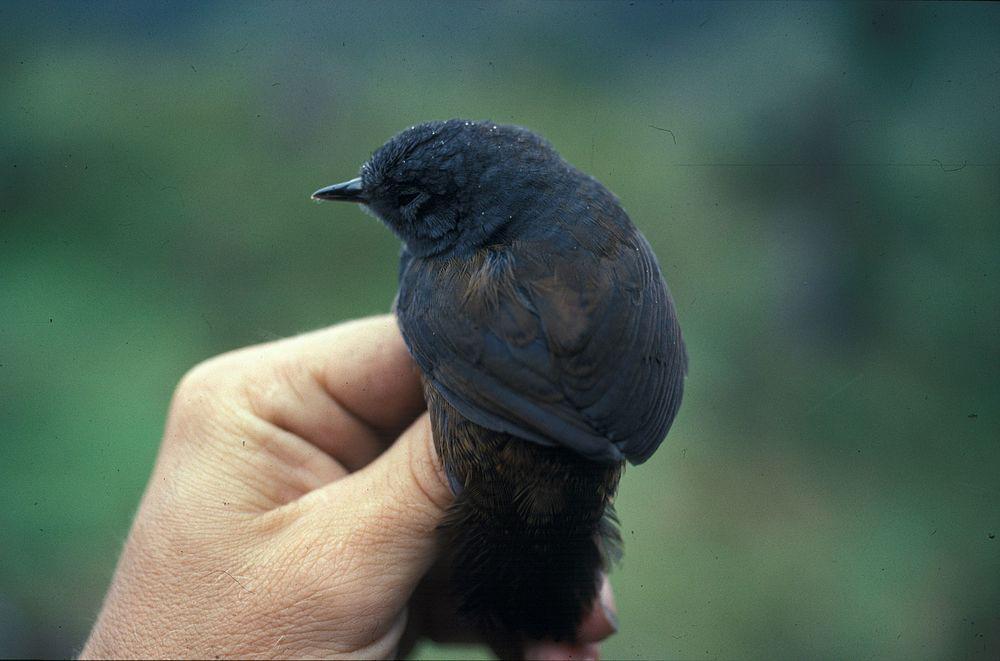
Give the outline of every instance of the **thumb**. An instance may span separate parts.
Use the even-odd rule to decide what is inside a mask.
[[[381,456],[361,470],[314,491],[302,498],[306,528],[325,538],[313,547],[335,555],[343,570],[363,585],[367,584],[388,602],[405,603],[417,584],[433,563],[438,551],[436,530],[453,498],[443,469],[434,447],[429,416],[425,413],[404,432]]]

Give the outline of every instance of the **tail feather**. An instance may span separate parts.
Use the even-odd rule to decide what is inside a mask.
[[[486,429],[465,419],[425,382],[424,388],[434,432],[435,445],[457,496],[441,526],[442,543],[452,571],[451,584],[462,615],[476,625],[488,640],[507,643],[530,639],[575,640],[577,629],[598,594],[600,575],[621,555],[621,540],[611,503],[623,465],[593,462],[565,448],[547,447]]]
[[[571,521],[561,524],[554,521],[548,526],[527,525],[519,515],[499,516],[494,512],[485,511],[466,495],[467,489],[454,503],[442,527],[446,547],[450,555],[453,574],[452,582],[462,613],[474,624],[486,632],[514,633],[530,639],[574,640],[578,626],[593,603],[599,588],[600,574],[619,553],[620,539],[610,509],[595,525],[583,526]]]

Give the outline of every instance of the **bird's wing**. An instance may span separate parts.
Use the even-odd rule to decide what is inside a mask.
[[[673,305],[649,244],[629,223],[610,232],[581,223],[538,241],[518,241],[505,250],[482,249],[469,259],[433,260],[403,256],[396,310],[402,333],[416,362],[439,393],[466,418],[480,425],[545,445],[562,445],[594,460],[644,462],[664,438],[680,405],[687,359]]]

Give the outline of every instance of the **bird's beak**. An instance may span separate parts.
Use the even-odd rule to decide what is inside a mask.
[[[311,197],[316,200],[336,200],[360,203],[366,203],[361,176],[351,180],[322,188],[313,193]]]

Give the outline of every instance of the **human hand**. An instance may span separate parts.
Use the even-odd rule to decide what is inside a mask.
[[[173,399],[160,452],[99,617],[81,657],[327,657],[384,658],[403,653],[422,636],[443,642],[475,640],[461,625],[439,580],[436,527],[453,498],[434,449],[417,373],[391,315],[362,320],[225,354],[195,367],[179,384]],[[610,587],[605,582],[600,601],[581,625],[579,645],[533,642],[518,652],[530,658],[597,658],[599,641],[616,631]]]

